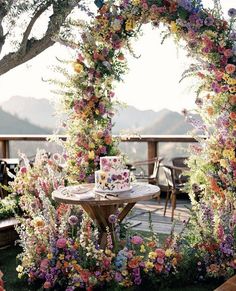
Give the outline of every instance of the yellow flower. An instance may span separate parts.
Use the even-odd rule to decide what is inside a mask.
[[[126,23],[125,27],[126,31],[130,31],[134,29],[135,25],[135,21],[134,20],[130,18],[130,19],[127,20]]]
[[[20,273],[23,271],[23,267],[20,265],[18,265],[16,269],[17,272]]]
[[[106,255],[111,255],[112,252],[110,251],[112,250],[106,249],[105,252]]]
[[[227,167],[227,163],[225,159],[220,159],[220,165],[225,168]]]
[[[23,275],[22,273],[18,273],[18,278],[21,279]]]
[[[64,260],[64,254],[60,254],[59,256],[59,260]]]
[[[157,253],[155,252],[150,252],[148,256],[150,259],[155,259],[157,257]]]
[[[174,21],[171,21],[171,27],[170,28],[172,33],[174,33],[178,32],[178,27]]]
[[[234,150],[230,150],[227,149],[223,150],[223,157],[227,158],[231,160],[232,160],[236,157],[235,156]]]
[[[40,227],[44,227],[45,225],[45,224],[44,220],[40,217],[35,217],[33,221],[34,226],[40,228]]]
[[[73,265],[78,263],[77,262],[76,260],[72,260],[71,262]]]
[[[88,154],[88,159],[93,160],[95,158],[95,154],[94,151],[89,151]]]
[[[79,73],[83,72],[83,65],[79,63],[75,62],[73,65],[74,70],[78,73]]]
[[[135,6],[139,5],[140,4],[140,0],[132,0],[132,4]]]
[[[52,253],[49,253],[47,256],[48,259],[51,260],[53,256]]]
[[[140,252],[143,253],[146,251],[145,246],[142,244],[140,248]]]
[[[154,266],[153,262],[148,261],[145,263],[145,267],[148,269],[152,269]]]
[[[89,146],[90,149],[94,149],[95,148],[95,144],[94,143],[90,143]]]
[[[128,271],[126,270],[124,270],[121,272],[123,276],[124,276],[128,275]]]
[[[172,253],[171,249],[167,249],[165,252],[166,257],[170,257]]]

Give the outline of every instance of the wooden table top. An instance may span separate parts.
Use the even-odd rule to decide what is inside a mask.
[[[85,184],[63,187],[53,191],[52,196],[55,200],[62,203],[71,204],[78,204],[80,205],[87,204],[95,206],[96,205],[100,206],[103,205],[113,205],[125,203],[135,203],[139,201],[149,200],[158,196],[160,192],[160,188],[157,186],[145,183],[135,183],[131,184],[131,190],[122,192],[112,193],[114,192],[104,193],[94,191],[94,184]]]

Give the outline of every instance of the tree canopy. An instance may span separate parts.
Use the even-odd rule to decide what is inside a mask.
[[[81,0],[0,0],[0,52],[1,56],[0,61],[0,75],[2,75],[14,68],[30,60],[51,46],[60,38],[60,34],[64,36],[68,33],[68,19],[69,17],[76,7],[85,10],[86,9]],[[45,24],[47,24],[45,29],[42,31]]]

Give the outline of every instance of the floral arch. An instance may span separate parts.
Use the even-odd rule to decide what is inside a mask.
[[[80,246],[73,238],[57,240],[56,245],[59,249],[57,253],[48,253],[46,258],[38,256],[36,262],[25,263],[24,268],[20,268],[20,274],[25,273],[33,280],[35,276],[45,280],[45,286],[49,288],[63,276],[69,274],[68,283],[74,275],[81,285],[72,284],[65,290],[75,290],[76,286],[89,287],[114,280],[125,287],[141,283],[141,272],[145,271],[143,277],[156,278],[157,282],[169,275],[175,276],[182,258],[186,259],[179,271],[186,272],[191,267],[196,273],[196,278],[231,276],[236,268],[236,250],[235,246],[236,220],[236,71],[236,32],[234,28],[236,16],[236,8],[229,9],[229,22],[225,21],[216,5],[215,10],[205,10],[199,0],[157,0],[109,1],[95,0],[99,11],[89,25],[76,24],[82,29],[81,41],[77,46],[79,51],[76,61],[72,64],[76,74],[69,76],[62,100],[63,106],[67,114],[65,125],[68,135],[65,145],[67,156],[68,172],[72,180],[93,181],[93,174],[99,163],[99,157],[105,155],[113,155],[117,153],[117,141],[111,136],[113,110],[114,80],[120,81],[127,68],[125,57],[126,50],[131,50],[130,40],[138,35],[143,24],[150,23],[156,28],[163,22],[168,34],[172,35],[177,41],[184,40],[189,54],[197,60],[197,64],[191,66],[185,75],[196,76],[201,82],[196,100],[200,114],[205,123],[201,127],[205,132],[205,139],[199,139],[199,144],[193,147],[189,164],[191,169],[190,188],[194,211],[185,232],[177,239],[170,239],[166,250],[158,249],[146,253],[145,248],[151,248],[157,244],[142,245],[137,257],[134,246],[132,251],[126,248],[115,254],[110,250],[105,253],[99,251],[91,242],[91,237],[97,233],[91,234],[91,224],[86,218],[83,226],[90,235],[81,242],[81,248],[87,241],[92,258],[99,258],[99,271],[88,267],[81,268],[83,263],[79,264],[80,258],[75,253]],[[60,268],[54,276],[56,266],[50,269],[50,276],[46,277],[43,271],[48,268],[55,256],[58,258]],[[65,247],[67,256],[73,256],[73,262],[65,261],[62,252]],[[196,203],[193,197],[196,191],[201,193],[200,203]],[[27,242],[24,230],[20,232],[25,242]],[[22,263],[30,258],[23,255]],[[41,224],[41,219],[37,218],[36,225]],[[47,206],[46,210],[51,211],[52,207]]]
[[[236,188],[236,160],[235,156],[236,134],[236,66],[236,32],[234,28],[236,10],[233,8],[229,10],[230,22],[223,19],[220,10],[208,11],[204,9],[200,1],[180,0],[176,1],[168,0],[158,0],[154,1],[141,0],[125,1],[95,1],[99,8],[98,13],[89,25],[82,28],[82,42],[78,46],[79,51],[77,60],[73,64],[76,74],[72,80],[73,91],[68,91],[66,96],[63,100],[64,106],[69,114],[66,126],[70,137],[66,145],[69,159],[69,171],[73,174],[79,173],[79,181],[93,180],[94,169],[98,166],[99,156],[116,153],[116,141],[112,140],[111,134],[113,110],[114,80],[120,81],[127,68],[127,64],[125,58],[126,50],[131,50],[130,39],[138,37],[142,24],[150,23],[157,28],[161,22],[167,28],[167,35],[171,35],[178,41],[183,40],[190,56],[197,60],[197,64],[191,66],[184,76],[196,76],[200,81],[199,89],[196,93],[196,102],[200,113],[205,123],[201,128],[205,130],[206,139],[202,140],[199,146],[192,148],[192,161],[198,161],[194,164],[190,162],[192,170],[191,183],[196,184],[203,190],[205,199],[209,200],[215,209],[223,206],[228,199],[234,199]]]

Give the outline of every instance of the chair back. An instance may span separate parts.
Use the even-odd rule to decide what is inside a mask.
[[[169,188],[175,189],[175,184],[174,171],[172,167],[167,165],[164,165],[163,168],[165,175],[167,184]]]
[[[185,169],[187,168],[186,162],[187,162],[188,157],[175,157],[171,159],[172,164],[176,167],[183,168],[183,170],[180,169],[181,170],[175,169],[174,173],[174,177],[176,181],[179,181],[183,171]]]
[[[155,157],[154,159],[154,163],[153,172],[150,176],[150,179],[156,179],[157,181],[159,172],[161,162],[163,161],[163,158],[159,157]]]

